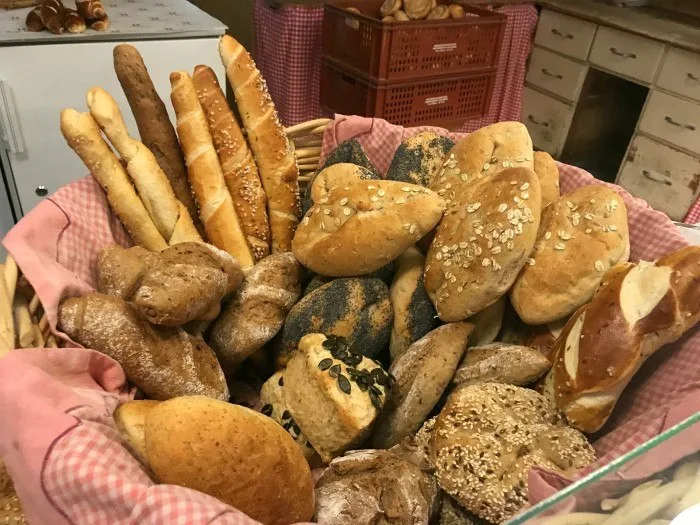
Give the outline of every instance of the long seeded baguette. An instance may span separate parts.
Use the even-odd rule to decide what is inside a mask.
[[[114,69],[135,118],[142,142],[153,154],[169,181],[178,200],[184,204],[200,234],[204,233],[197,207],[187,176],[187,171],[176,133],[163,102],[156,91],[142,58],[137,49],[130,45],[122,44],[116,46],[113,51]]]
[[[269,225],[266,207],[267,201],[253,157],[240,128],[212,69],[206,66],[200,65],[195,68],[193,78],[201,106],[204,110],[223,174],[243,230],[250,245],[256,261],[269,255]]]
[[[254,260],[233,205],[231,196],[226,186],[222,171],[215,151],[204,112],[199,103],[194,83],[189,74],[183,71],[177,71],[170,75],[172,101],[177,117],[177,131],[185,156],[190,181],[200,208],[200,215],[210,242],[234,256],[238,261],[245,273],[253,266]]]
[[[102,137],[98,125],[89,113],[81,113],[72,109],[65,109],[61,112],[60,121],[61,131],[68,144],[78,155],[105,191],[110,205],[130,234],[135,243],[152,251],[159,251],[167,247],[167,243],[156,227],[133,187],[123,166]]]
[[[232,86],[238,107],[260,174],[263,187],[267,196],[272,244],[272,253],[291,251],[291,242],[298,224],[300,212],[298,178],[299,172],[291,145],[285,133],[267,89],[265,82],[250,55],[236,40],[229,36],[223,36],[220,41],[219,52],[226,70],[229,82]]]
[[[171,186],[152,153],[144,144],[130,137],[120,110],[115,100],[103,88],[93,87],[87,92],[87,104],[93,117],[126,164],[126,169],[134,183],[143,203],[161,234],[170,245],[174,237],[177,242],[190,241],[202,241],[187,211],[176,198]]]

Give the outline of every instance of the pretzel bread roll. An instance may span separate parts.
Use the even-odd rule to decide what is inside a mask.
[[[107,14],[100,0],[75,0],[76,8],[79,14],[87,20],[105,18]]]
[[[122,114],[116,102],[109,93],[99,87],[92,87],[87,94],[87,104],[93,117],[126,164],[126,170],[133,181],[143,203],[157,228],[166,241],[171,244],[176,225],[178,225],[177,241],[202,241],[188,213],[178,202],[167,178],[158,164],[154,155],[145,145],[129,136]]]
[[[291,242],[298,224],[300,214],[298,179],[299,172],[293,150],[278,116],[264,80],[255,65],[249,53],[236,40],[229,36],[223,36],[220,41],[219,50],[230,83],[233,89],[237,104],[259,171],[263,188],[267,196],[272,245],[272,253],[291,251]]]
[[[185,156],[189,179],[200,209],[200,215],[209,241],[217,247],[236,257],[245,273],[254,265],[254,259],[243,232],[221,170],[203,109],[199,103],[194,83],[188,72],[177,71],[170,74],[171,90],[171,98],[177,117],[177,131]]]
[[[240,128],[212,69],[206,66],[200,65],[195,68],[193,78],[200,103],[207,119],[226,184],[232,197],[235,209],[256,261],[269,255],[269,226],[266,207],[267,201],[253,157]]]
[[[81,113],[73,109],[65,109],[61,112],[60,121],[61,131],[68,144],[78,155],[105,191],[110,205],[129,233],[135,243],[151,251],[159,251],[167,247],[167,243],[156,227],[133,187],[122,164],[102,137],[98,125],[89,113]]]
[[[203,234],[203,227],[199,219],[199,212],[187,176],[187,171],[176,133],[164,104],[156,91],[142,58],[137,49],[131,45],[121,44],[113,49],[114,68],[137,124],[141,141],[154,155],[159,165],[168,179],[178,200],[183,203],[199,232]]]

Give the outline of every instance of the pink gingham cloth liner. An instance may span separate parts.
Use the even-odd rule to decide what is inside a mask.
[[[686,216],[683,222],[687,224],[700,224],[700,197],[699,197],[689,211]]]
[[[15,350],[0,361],[0,451],[15,482],[17,491],[31,522],[58,524],[225,524],[246,525],[255,523],[240,512],[204,494],[181,487],[154,484],[128,452],[115,429],[111,416],[116,406],[131,398],[123,371],[115,361],[93,350],[57,349]],[[46,309],[51,327],[55,330],[57,304],[62,297],[90,291],[95,284],[94,265],[99,249],[113,242],[129,245],[124,230],[108,208],[102,189],[89,177],[62,188],[27,215],[7,236],[3,243],[33,286]],[[681,342],[658,353],[624,394],[604,435],[599,436],[595,443],[600,459],[596,465],[604,464],[700,409],[700,397],[696,395],[700,371],[700,335],[697,330]],[[385,171],[400,140],[427,128],[403,129],[380,120],[339,117],[324,134],[323,157],[342,140],[357,137],[378,169]],[[628,206],[633,259],[653,259],[686,244],[666,217],[616,187]],[[700,448],[700,444],[685,440],[656,460],[654,466],[636,464],[629,477],[639,477],[658,470],[674,460]],[[531,498],[537,502],[567,482],[547,472],[531,472]],[[561,164],[562,192],[596,181],[582,170]],[[436,131],[456,139],[464,135]]]
[[[267,0],[255,0],[254,5],[254,19],[256,39],[256,63],[266,81],[282,122],[287,126],[328,115],[320,106],[320,75],[321,65],[323,8],[291,5],[273,8],[268,5]],[[507,15],[507,19],[494,90],[489,111],[484,117],[468,121],[459,129],[463,132],[470,132],[491,123],[506,120],[520,120],[523,88],[527,62],[538,17],[534,6],[527,4],[502,6],[494,11]]]

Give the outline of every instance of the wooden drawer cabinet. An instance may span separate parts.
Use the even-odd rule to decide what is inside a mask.
[[[564,144],[573,113],[573,108],[570,106],[529,88],[524,88],[521,120],[527,127],[535,148],[546,151],[556,158],[560,154]]]
[[[535,48],[531,56],[526,79],[529,83],[540,87],[565,99],[573,102],[577,100],[588,69],[586,65],[578,63],[540,48]]]
[[[544,10],[541,14],[535,38],[535,43],[544,47],[555,50],[560,53],[582,60],[586,60],[596,29],[596,25],[585,21],[548,10]]]
[[[639,127],[642,131],[693,152],[700,154],[700,106],[659,91],[652,91],[641,119]]]
[[[673,220],[681,221],[699,194],[700,178],[700,160],[658,143],[646,137],[637,135],[633,140],[617,182],[635,196],[646,200],[652,207],[665,213]]]
[[[591,63],[606,69],[649,84],[654,80],[654,76],[660,62],[664,46],[662,43],[605,27],[599,27],[591,51],[589,59]]]
[[[660,87],[687,97],[700,101],[700,55],[676,48],[669,48],[668,52],[663,61],[657,84]]]

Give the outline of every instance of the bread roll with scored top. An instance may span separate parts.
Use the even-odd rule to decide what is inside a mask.
[[[46,29],[55,34],[59,34],[64,31],[65,19],[65,11],[61,0],[43,0],[40,11],[40,15],[42,23]]]
[[[510,291],[511,303],[521,319],[527,323],[536,325],[548,323],[565,317],[590,300],[606,271],[618,263],[626,262],[629,256],[629,238],[626,208],[622,199],[616,192],[602,185],[588,185],[580,188],[563,196],[543,211],[536,243],[529,262],[522,270]]]
[[[520,386],[526,386],[543,376],[550,369],[550,363],[544,355],[534,348],[503,343],[494,343],[481,346],[475,346],[468,349],[453,378],[453,383],[464,384],[471,384],[495,382]]]
[[[181,208],[181,203],[177,200],[168,180],[151,151],[142,143],[130,137],[120,109],[110,94],[100,87],[92,87],[87,94],[87,104],[93,117],[126,164],[126,169],[134,183],[141,199],[162,236],[171,244],[174,235],[178,242],[187,241],[202,241],[187,211]]]
[[[314,205],[305,216],[296,233],[292,245],[293,254],[304,266],[321,275],[334,276],[352,276],[365,275],[375,271],[394,259],[432,229],[441,218],[444,210],[444,201],[433,192],[420,186],[392,181],[358,181],[333,189]]]
[[[99,127],[89,113],[80,113],[72,109],[65,109],[61,112],[60,123],[61,131],[68,144],[78,155],[105,191],[110,205],[131,236],[134,242],[149,250],[156,251],[164,249],[168,244],[158,230],[132,185],[123,166],[102,137]]]
[[[187,396],[164,402],[151,410],[146,419],[146,448],[150,465],[157,478],[163,483],[181,485],[210,495],[233,507],[258,522],[271,525],[284,525],[310,521],[314,507],[313,479],[307,463],[295,442],[283,428],[270,418],[244,407],[199,396]],[[198,456],[193,460],[193,446]]]
[[[44,30],[44,25],[41,18],[41,4],[28,12],[25,23],[27,30],[33,32],[39,32]]]
[[[85,32],[86,28],[86,22],[84,18],[73,9],[65,8],[65,22],[64,20],[65,29],[70,33],[81,33]]]
[[[232,197],[235,209],[257,262],[269,254],[269,225],[266,206],[267,201],[253,157],[240,128],[212,69],[206,66],[199,65],[195,67],[193,78],[199,100],[207,119],[214,144],[228,189]]]
[[[154,155],[159,165],[168,179],[177,198],[186,208],[199,232],[203,234],[203,227],[199,219],[199,212],[188,180],[186,167],[175,130],[171,122],[164,103],[157,93],[140,54],[136,48],[127,44],[116,45],[113,51],[115,72],[124,92],[137,124],[141,140]]]
[[[204,112],[199,103],[194,82],[187,72],[179,71],[171,73],[170,78],[172,90],[171,98],[177,117],[177,130],[184,153],[190,179],[200,210],[200,214],[209,242],[235,256],[245,273],[252,267],[254,260],[225,182],[213,144]]]
[[[95,349],[113,358],[124,368],[127,378],[151,399],[162,400],[184,395],[204,395],[223,400],[228,400],[228,390],[222,370],[212,350],[202,341],[189,335],[179,328],[157,328],[149,324],[130,303],[101,294],[91,293],[83,296],[65,299],[61,302],[58,312],[58,328],[76,342],[87,348]]]
[[[106,14],[104,17],[87,20],[87,24],[89,28],[98,31],[107,31],[110,26],[110,19]]]
[[[534,154],[534,170],[539,178],[542,196],[542,210],[550,203],[557,200],[560,196],[559,171],[556,163],[549,153],[537,150]]]
[[[403,141],[397,150],[388,169],[386,177],[389,180],[395,180],[430,187],[433,179],[442,167],[447,153],[454,146],[454,142],[449,138],[440,136],[433,132],[421,132]]]
[[[372,173],[363,167],[348,163],[336,163],[324,169],[317,174],[310,185],[310,196],[312,203],[316,203],[328,195],[332,190],[339,188],[343,188],[349,184],[363,180],[369,180],[373,178]]]
[[[566,416],[571,425],[585,432],[596,432],[605,424],[622,392],[645,361],[663,345],[675,341],[700,320],[700,247],[691,246],[663,257],[654,263],[642,261],[617,273],[595,297],[572,316],[555,344],[553,366],[550,373],[553,399]]]
[[[267,89],[265,82],[248,52],[236,40],[229,36],[222,36],[219,45],[219,52],[236,99],[238,109],[247,133],[249,143],[253,151],[267,199],[268,213],[272,243],[272,253],[290,251],[292,238],[299,221],[299,189],[297,180],[299,172],[292,147],[285,133]]]
[[[536,237],[540,219],[540,197],[539,182],[534,172],[527,168],[509,168],[494,175],[472,179],[468,184],[460,184],[439,226],[426,258],[425,287],[442,321],[451,322],[465,319],[491,305],[507,292],[531,253]]]
[[[107,14],[100,0],[75,0],[75,2],[78,13],[87,20],[105,18]]]

